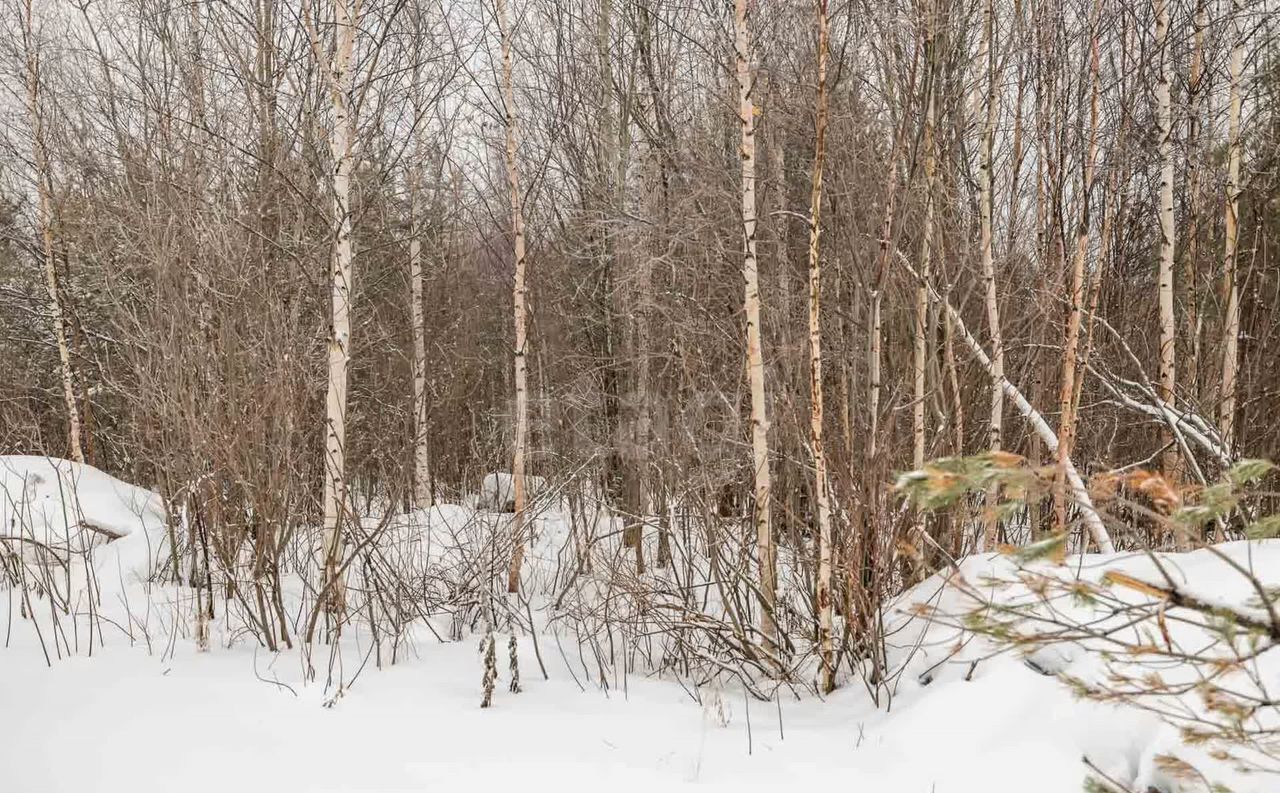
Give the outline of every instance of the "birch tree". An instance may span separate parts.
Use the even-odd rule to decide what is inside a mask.
[[[26,108],[31,131],[31,150],[36,198],[36,225],[44,271],[50,324],[59,358],[61,382],[67,422],[69,456],[76,462],[84,463],[80,413],[76,397],[70,348],[66,330],[55,255],[54,224],[52,201],[52,178],[41,97],[40,47],[37,41],[33,0],[24,0],[21,35],[25,62]]]
[[[987,0],[984,10],[983,35],[979,61],[985,68],[986,88],[984,104],[985,115],[982,129],[979,173],[981,240],[981,265],[985,291],[985,306],[991,342],[990,371],[992,383],[988,438],[990,451],[999,451],[1002,444],[1004,393],[1001,383],[1004,377],[1004,347],[1000,321],[999,299],[993,257],[993,155],[996,117],[997,81],[995,42],[995,0]],[[994,509],[995,493],[988,490],[983,532],[979,535],[977,549],[981,551],[994,545],[998,524]]]
[[[1065,531],[1069,496],[1066,484],[1066,469],[1070,461],[1076,430],[1076,378],[1085,288],[1085,266],[1088,255],[1090,235],[1090,197],[1093,190],[1098,143],[1100,74],[1098,37],[1101,11],[1101,0],[1095,0],[1089,24],[1089,44],[1088,51],[1090,82],[1089,105],[1089,123],[1081,175],[1080,212],[1075,249],[1071,265],[1067,297],[1068,307],[1059,398],[1060,420],[1055,497],[1056,531]]]
[[[413,357],[412,369],[414,413],[414,471],[413,478],[415,503],[419,508],[432,505],[428,428],[428,401],[426,375],[426,335],[424,315],[424,270],[421,251],[422,219],[421,175],[419,161],[411,166],[410,184],[411,198],[411,236],[409,250],[412,309]],[[421,156],[420,150],[415,159]]]
[[[884,181],[885,197],[877,241],[878,255],[875,274],[869,289],[869,332],[867,344],[868,396],[867,414],[869,422],[864,457],[868,470],[879,463],[880,447],[880,407],[883,388],[883,306],[885,282],[892,257],[897,250],[895,235],[897,229],[898,209],[899,174],[906,156],[908,132],[908,114],[904,112],[895,127],[890,155],[884,166]],[[903,96],[912,96],[915,89],[920,60],[917,53],[912,60],[908,75],[903,87]],[[892,54],[882,73],[886,75],[899,64]],[[871,475],[870,480],[874,488],[878,477]],[[878,494],[872,499],[878,501]]]
[[[915,299],[915,320],[913,342],[913,377],[912,422],[913,447],[912,466],[917,470],[923,466],[925,455],[925,413],[929,310],[930,306],[929,289],[935,216],[936,165],[936,84],[938,79],[936,41],[937,8],[935,2],[929,2],[926,12],[925,56],[927,67],[925,86],[925,116],[921,147],[923,148],[925,178],[924,215],[920,260],[921,284],[917,287]],[[918,527],[922,532],[924,528],[922,516]]]
[[[1223,285],[1226,296],[1226,309],[1222,334],[1223,352],[1220,427],[1223,445],[1230,452],[1235,445],[1235,430],[1236,395],[1239,360],[1238,343],[1240,329],[1239,291],[1236,278],[1239,241],[1239,202],[1241,190],[1241,168],[1242,150],[1240,81],[1243,67],[1244,41],[1242,25],[1242,0],[1232,0],[1231,21],[1234,39],[1230,58],[1228,142],[1228,169],[1226,190]]]
[[[423,216],[424,212],[422,192],[423,158],[422,143],[425,121],[421,80],[421,55],[415,55],[411,90],[413,95],[413,157],[408,170],[408,186],[410,194],[410,233],[409,254],[411,313],[413,344],[412,370],[414,415],[413,428],[413,481],[415,505],[420,508],[430,506],[432,502],[428,429],[428,404],[426,362],[426,330],[424,312],[424,270],[422,255]],[[422,20],[419,12],[415,17],[415,33],[422,34]]]
[[[828,113],[827,78],[829,20],[826,0],[815,0],[818,33],[817,48],[817,82],[815,136],[809,219],[808,320],[810,369],[810,437],[813,455],[818,529],[818,563],[816,593],[819,620],[818,639],[823,691],[830,692],[836,687],[832,635],[832,529],[831,511],[823,428],[824,418],[821,312],[821,216]]]
[[[1158,393],[1161,400],[1171,407],[1175,405],[1176,375],[1176,328],[1174,310],[1173,272],[1176,238],[1174,223],[1174,156],[1172,140],[1171,60],[1169,0],[1153,0],[1155,13],[1155,41],[1159,72],[1155,90],[1157,106],[1157,140],[1160,165],[1160,177],[1157,201],[1161,243],[1158,269],[1159,343]],[[1177,456],[1171,433],[1166,429],[1163,434],[1167,448],[1162,458],[1165,474],[1172,473]]]
[[[514,346],[513,350],[516,410],[512,475],[514,493],[513,550],[508,579],[508,591],[516,594],[519,590],[521,568],[524,554],[527,492],[525,479],[528,421],[526,275],[526,254],[525,225],[517,155],[518,120],[514,94],[511,21],[507,18],[507,0],[496,0],[496,13],[501,37],[502,89],[505,135],[505,167],[509,193],[514,263],[513,293]]]
[[[754,520],[756,531],[761,609],[760,628],[766,653],[772,653],[776,636],[774,613],[776,586],[775,552],[770,515],[771,487],[768,438],[769,422],[767,412],[761,333],[761,310],[756,245],[756,159],[754,85],[755,81],[748,0],[734,0],[734,47],[740,133],[741,178],[740,185],[746,346],[751,409],[752,447],[754,494]]]
[[[332,240],[330,267],[331,315],[328,350],[323,506],[325,586],[334,609],[342,609],[345,599],[339,573],[343,550],[342,530],[349,511],[346,466],[346,432],[351,331],[351,303],[354,278],[351,205],[351,180],[354,167],[356,120],[354,116],[353,59],[356,36],[359,28],[362,0],[332,0],[334,18],[332,54],[320,39],[318,23],[308,2],[305,15],[311,36],[313,53],[320,68],[331,106],[332,123],[329,135],[329,145],[332,164],[330,225]]]
[[[1184,330],[1188,354],[1183,368],[1185,381],[1193,396],[1198,392],[1197,385],[1199,377],[1201,344],[1201,318],[1199,308],[1198,282],[1202,161],[1201,140],[1202,119],[1207,92],[1205,63],[1206,31],[1208,24],[1208,0],[1195,0],[1193,44],[1187,89],[1188,95],[1188,110],[1186,134],[1186,242],[1183,255]]]

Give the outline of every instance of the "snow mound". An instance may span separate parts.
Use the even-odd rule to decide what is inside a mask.
[[[1031,735],[1049,725],[1032,726],[1027,720],[1062,721],[1079,753],[1104,775],[1133,790],[1184,791],[1189,768],[1237,791],[1273,791],[1261,774],[1241,768],[1270,768],[1274,761],[1254,751],[1280,728],[1280,713],[1266,689],[1280,678],[1280,650],[1239,620],[1269,621],[1259,590],[1275,603],[1280,583],[1280,541],[1226,543],[1186,553],[1121,553],[1070,558],[1061,564],[997,555],[970,557],[953,569],[929,579],[900,596],[886,615],[886,666],[896,677],[895,696],[929,718],[956,711],[951,700],[968,700],[972,719],[1009,721],[1016,701],[1040,702],[1012,720]],[[898,716],[897,728],[915,722]],[[1250,711],[1237,721],[1237,705]],[[1233,736],[1258,735],[1258,743]],[[1242,615],[1234,624],[1226,614]],[[959,693],[983,691],[982,697]],[[1188,740],[1189,735],[1216,736]]]
[[[14,555],[29,565],[68,564],[73,558],[94,551],[97,558],[146,579],[165,537],[166,521],[163,499],[156,493],[124,482],[90,465],[57,458],[0,455],[0,550]]]

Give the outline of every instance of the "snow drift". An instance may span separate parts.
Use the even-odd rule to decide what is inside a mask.
[[[0,550],[32,566],[69,566],[76,557],[93,555],[99,568],[109,565],[115,573],[125,573],[136,580],[145,580],[153,570],[156,560],[167,546],[164,502],[157,493],[123,482],[90,465],[57,458],[29,456],[0,456]]]

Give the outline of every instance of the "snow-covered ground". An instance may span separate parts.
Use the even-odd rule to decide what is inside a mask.
[[[117,628],[90,642],[79,620],[61,620],[62,644],[74,649],[48,665],[32,620],[20,618],[16,587],[0,591],[0,610],[0,793],[214,791],[646,790],[787,790],[820,788],[885,793],[1075,793],[1083,788],[1084,759],[1135,791],[1176,789],[1155,767],[1154,757],[1180,748],[1176,731],[1147,712],[1075,699],[1063,682],[1035,671],[1016,655],[990,655],[990,646],[919,616],[914,604],[927,602],[946,612],[966,609],[964,596],[934,577],[900,599],[889,617],[890,666],[899,672],[891,695],[874,704],[865,686],[852,678],[827,699],[782,690],[772,703],[749,699],[735,687],[699,690],[700,705],[679,682],[616,670],[607,691],[588,678],[575,650],[544,631],[537,645],[550,679],[542,679],[531,638],[521,639],[522,694],[506,691],[506,642],[499,641],[500,678],[493,709],[479,709],[481,665],[475,634],[448,643],[419,627],[400,662],[377,670],[369,659],[367,637],[351,630],[336,657],[345,687],[324,687],[329,648],[317,644],[312,661],[319,671],[315,682],[305,683],[301,651],[267,652],[215,625],[211,651],[199,653],[189,635],[171,635],[190,609],[188,595],[174,586],[144,585],[118,573],[141,557],[131,546],[164,529],[154,518],[156,502],[99,478],[85,512],[115,515],[124,536],[96,554],[121,583],[114,602],[133,615],[132,639]],[[1242,603],[1248,594],[1223,561],[1203,551],[1165,559],[1207,594]],[[1280,547],[1271,542],[1223,546],[1228,558],[1280,580]],[[1019,570],[1007,559],[981,556],[963,564],[966,581],[994,592],[989,579],[1018,580]],[[1083,577],[1097,582],[1108,568],[1147,575],[1151,563],[1140,557],[1087,557]],[[1098,671],[1097,661],[1075,645],[1054,655],[1055,671],[1084,675]],[[1280,790],[1274,778],[1233,779],[1236,793]],[[468,510],[454,507],[433,514],[465,522]],[[44,647],[56,647],[45,622]]]
[[[478,709],[480,664],[474,640],[443,645],[421,644],[418,657],[384,670],[368,669],[332,708],[318,685],[302,685],[298,658],[287,653],[275,658],[243,647],[197,654],[187,641],[170,659],[116,642],[96,654],[57,661],[50,670],[31,646],[9,648],[0,659],[0,701],[5,715],[0,733],[1,789],[15,793],[115,791],[378,791],[508,789],[527,791],[695,789],[706,790],[787,790],[810,784],[887,793],[1080,791],[1082,750],[1117,763],[1133,751],[1133,723],[1072,701],[1064,687],[1006,658],[982,666],[971,682],[948,679],[923,690],[908,682],[890,714],[875,710],[858,688],[843,689],[826,701],[753,702],[725,691],[731,713],[726,727],[672,683],[631,677],[622,691],[580,690],[559,657],[548,656],[549,681],[534,673],[531,646],[523,645],[525,691],[515,696],[500,688],[493,709]]]

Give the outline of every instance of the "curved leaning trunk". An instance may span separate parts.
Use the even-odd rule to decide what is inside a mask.
[[[942,305],[949,321],[974,357],[1029,423],[1051,453],[1057,455],[1059,448],[1059,437],[1048,424],[1041,413],[1033,407],[1018,388],[1001,373],[997,376],[994,361],[968,329],[959,313],[949,301],[929,287],[931,296]],[[1114,551],[1114,545],[1083,480],[1068,456],[1064,466],[1065,475],[1073,497],[1081,508],[1085,526],[1101,553],[1110,553]],[[920,276],[899,251],[898,257],[901,264],[911,275],[919,280]]]

